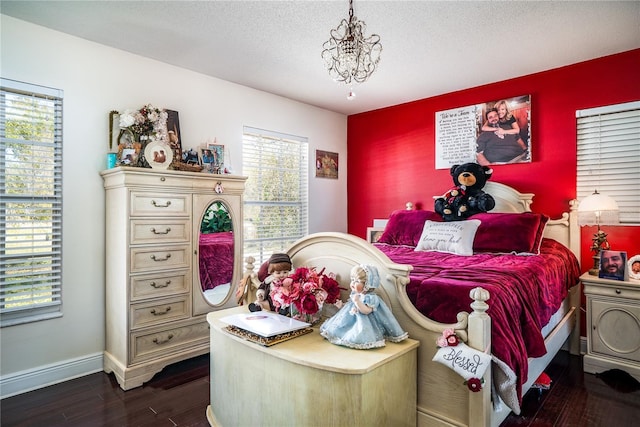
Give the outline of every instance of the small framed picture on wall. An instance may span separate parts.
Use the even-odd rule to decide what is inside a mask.
[[[338,179],[338,169],[339,165],[338,160],[338,153],[328,152],[329,151],[316,150],[316,177],[329,178],[334,179]]]

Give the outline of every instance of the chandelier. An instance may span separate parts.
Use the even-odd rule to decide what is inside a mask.
[[[322,55],[330,75],[335,81],[349,84],[365,82],[375,71],[379,62],[382,48],[379,35],[373,34],[366,39],[364,33],[367,26],[363,21],[359,21],[353,14],[353,0],[349,0],[349,18],[341,21],[337,28],[330,31],[330,39],[323,44]],[[355,96],[351,89],[349,99]]]

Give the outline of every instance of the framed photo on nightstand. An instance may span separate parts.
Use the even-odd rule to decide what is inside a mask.
[[[627,266],[627,253],[623,251],[607,250],[601,250],[600,255],[600,261],[599,278],[623,281],[628,281],[629,277],[629,272]]]
[[[630,279],[639,280],[640,280],[640,254],[630,257],[628,263],[629,275]]]

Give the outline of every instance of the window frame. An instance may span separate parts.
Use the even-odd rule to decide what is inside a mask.
[[[244,257],[252,256],[260,266],[273,253],[286,251],[295,241],[308,234],[309,148],[308,138],[245,126],[243,126],[243,174],[249,176],[245,185],[244,204]],[[274,174],[285,177],[277,182],[266,182]],[[270,188],[277,193],[270,200],[265,188]],[[285,188],[286,182],[290,182],[297,179],[295,188]],[[277,157],[279,161],[273,163],[273,157]],[[267,219],[273,221],[267,225]]]
[[[617,202],[619,209],[619,218],[622,225],[640,225],[640,101],[636,101],[576,111],[577,149],[577,170],[576,193],[578,200],[582,200],[596,191],[611,197]]]
[[[0,179],[0,326],[4,327],[62,317],[62,154],[63,90],[2,78],[0,82],[0,168],[4,171]],[[40,132],[37,139],[7,137],[7,126],[11,110],[20,119],[51,128]],[[6,307],[5,303],[10,287],[10,280],[20,288],[18,294],[25,306]],[[9,153],[12,145],[24,146],[30,161],[17,158],[12,160]],[[11,103],[11,98],[26,100],[27,104]],[[35,176],[49,178],[44,181],[30,178]],[[27,240],[20,240],[15,231],[19,232]],[[18,191],[26,187],[29,191]],[[12,186],[10,181],[19,182]]]

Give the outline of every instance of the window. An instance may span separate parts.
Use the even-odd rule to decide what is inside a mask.
[[[286,251],[292,243],[308,233],[308,144],[305,138],[245,127],[243,138],[243,174],[248,176],[244,199],[244,255],[254,257],[257,265],[261,265],[272,253]]]
[[[62,200],[62,91],[10,80],[2,79],[0,86],[0,171],[0,236],[0,317],[2,326],[6,326],[61,316]]]
[[[577,111],[577,199],[582,200],[596,190],[613,198],[618,204],[620,211],[620,223],[640,224],[640,101]]]

